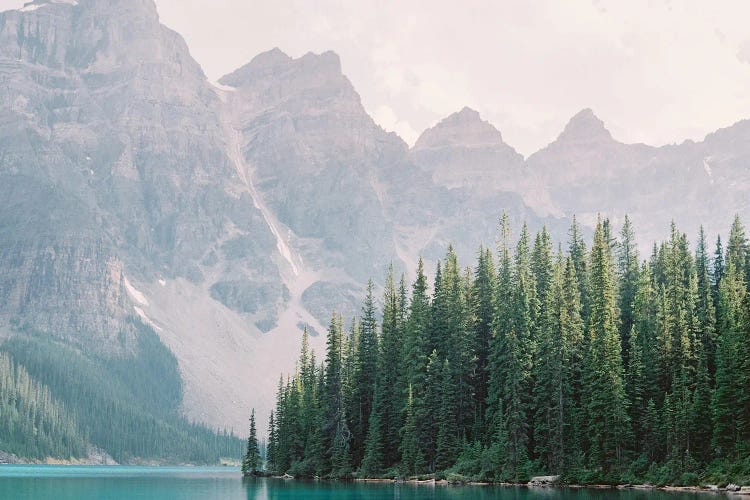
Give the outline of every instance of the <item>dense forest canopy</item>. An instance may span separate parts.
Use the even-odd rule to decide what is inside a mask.
[[[276,409],[270,419],[266,467],[273,472],[336,478],[433,475],[463,479],[522,481],[538,473],[562,474],[569,481],[691,484],[708,479],[749,481],[750,471],[750,250],[740,218],[735,219],[725,250],[719,238],[712,252],[701,228],[695,251],[673,223],[668,239],[642,258],[635,244],[634,230],[627,217],[619,234],[613,234],[609,220],[600,220],[589,248],[574,220],[566,247],[555,247],[546,229],[533,236],[524,228],[513,245],[506,217],[502,217],[497,251],[480,247],[474,269],[461,267],[452,248],[438,265],[430,292],[422,261],[411,288],[391,272],[385,285],[380,322],[371,285],[360,317],[348,325],[334,312],[330,322],[324,363],[319,363],[304,337],[296,373],[279,381]]]
[[[211,429],[203,425],[189,422],[180,413],[183,389],[176,358],[161,342],[151,328],[134,319],[139,332],[137,351],[126,357],[105,358],[78,350],[30,329],[19,327],[17,334],[0,345],[0,450],[13,454],[23,460],[70,459],[87,459],[89,455],[106,453],[117,463],[217,463],[223,458],[236,458],[241,454],[242,441],[231,432]]]

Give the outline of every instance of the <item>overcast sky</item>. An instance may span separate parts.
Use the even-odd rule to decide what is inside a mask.
[[[506,141],[526,156],[555,139],[570,117],[582,108],[591,107],[618,140],[658,145],[702,138],[706,133],[750,116],[750,1],[579,0],[429,1],[276,0],[267,2],[248,0],[156,0],[162,21],[185,36],[193,54],[213,81],[250,60],[255,55],[276,46],[293,56],[334,49],[341,57],[344,70],[362,97],[364,105],[379,124],[413,144],[419,132],[467,104],[500,129]],[[23,5],[23,0],[0,0],[0,9]]]

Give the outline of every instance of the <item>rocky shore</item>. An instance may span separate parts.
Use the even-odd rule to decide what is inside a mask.
[[[389,483],[398,484],[406,484],[428,486],[454,486],[465,485],[469,486],[522,487],[536,489],[552,488],[573,489],[622,490],[633,490],[702,493],[724,494],[730,496],[745,497],[750,498],[750,486],[743,486],[732,484],[721,487],[717,485],[683,486],[658,486],[647,484],[628,484],[616,485],[598,484],[580,485],[562,483],[559,476],[536,476],[526,483],[461,481],[451,481],[444,479],[427,479],[357,478],[352,480],[355,482],[385,484]],[[272,479],[289,480],[297,479],[289,474],[275,475],[260,473],[255,475],[246,475],[246,477],[267,477]],[[321,480],[319,477],[312,480]]]

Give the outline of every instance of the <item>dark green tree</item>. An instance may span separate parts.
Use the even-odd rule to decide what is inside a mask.
[[[250,422],[250,427],[246,452],[242,462],[241,471],[244,475],[252,475],[256,474],[260,471],[262,463],[260,453],[260,449],[258,444],[255,417],[255,410],[253,409],[251,413]]]
[[[591,253],[590,281],[591,285],[591,308],[589,320],[589,345],[585,367],[588,432],[590,443],[590,460],[593,465],[600,467],[606,473],[613,469],[622,466],[629,435],[629,421],[623,380],[624,376],[623,372],[620,340],[617,329],[617,316],[615,289],[611,267],[612,261],[610,243],[606,236],[604,223],[600,221],[597,226]]]

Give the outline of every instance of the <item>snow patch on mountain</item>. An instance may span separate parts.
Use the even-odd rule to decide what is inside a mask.
[[[710,184],[714,184],[714,180],[711,166],[709,162],[711,159],[711,157],[707,157],[703,159],[703,167],[710,180]]]
[[[123,283],[129,295],[139,304],[148,307],[149,303],[144,294],[135,288],[130,282],[126,276],[123,276]]]
[[[288,245],[281,235],[278,222],[270,211],[262,202],[253,184],[251,179],[246,173],[246,167],[241,150],[239,131],[234,128],[228,135],[232,144],[230,144],[230,153],[231,159],[240,178],[243,182],[252,198],[255,207],[260,210],[267,225],[276,239],[278,251],[290,267],[295,276],[299,276],[299,270]]]
[[[74,6],[78,5],[78,0],[48,0],[46,1],[38,1],[26,3],[22,8],[18,9],[21,12],[31,12],[36,10],[46,5],[53,4],[61,4]]]
[[[141,308],[137,306],[134,306],[134,309],[142,321],[154,329],[156,332],[160,333],[164,330],[162,328],[155,324],[155,322],[151,320]]]

